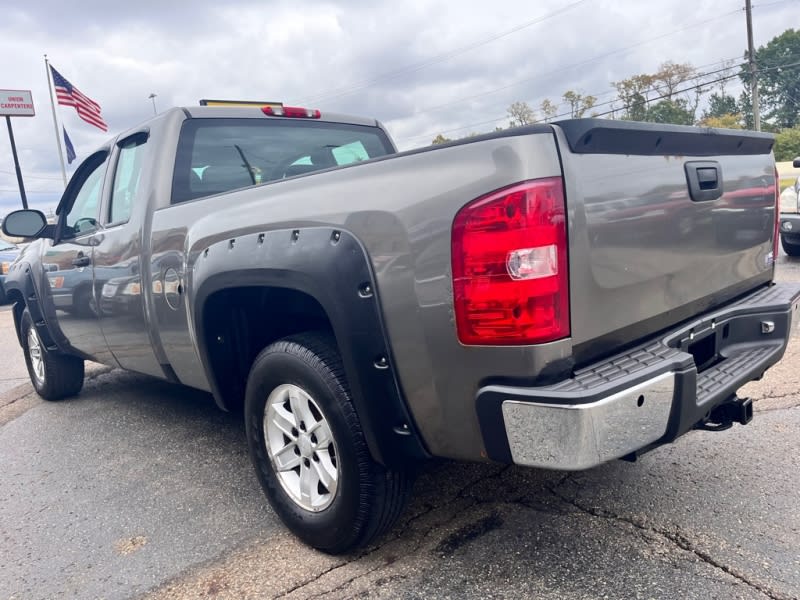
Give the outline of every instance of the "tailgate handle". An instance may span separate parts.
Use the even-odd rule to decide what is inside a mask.
[[[701,190],[709,190],[717,188],[718,180],[717,170],[712,168],[698,168],[697,171],[699,186]]]
[[[692,161],[685,163],[685,170],[689,192],[692,200],[697,202],[714,200],[722,196],[723,190],[723,184],[721,166],[717,161]]]

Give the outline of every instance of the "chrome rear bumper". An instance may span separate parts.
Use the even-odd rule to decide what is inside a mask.
[[[670,371],[629,389],[588,404],[566,405],[533,403],[510,400],[503,402],[502,409],[508,440],[514,464],[564,470],[580,470],[627,455],[660,439],[666,433],[675,390],[675,374]]]
[[[704,314],[645,344],[576,371],[573,377],[547,386],[489,385],[478,391],[477,410],[488,457],[498,461],[558,470],[580,470],[670,442],[705,421],[715,408],[732,399],[740,386],[759,377],[782,357],[800,310],[800,283],[787,283],[765,287],[728,305]]]

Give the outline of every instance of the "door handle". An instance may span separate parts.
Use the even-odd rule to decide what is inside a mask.
[[[72,260],[72,264],[76,267],[86,267],[90,265],[91,261],[90,257],[82,255],[78,255],[75,259]]]

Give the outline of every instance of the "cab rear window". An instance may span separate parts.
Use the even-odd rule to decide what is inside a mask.
[[[313,121],[266,119],[189,119],[183,123],[178,145],[172,190],[172,203],[178,203],[241,188],[371,159],[392,153],[393,149],[385,133],[377,127]]]

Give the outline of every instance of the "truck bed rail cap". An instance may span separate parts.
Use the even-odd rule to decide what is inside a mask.
[[[563,131],[571,151],[578,154],[666,155],[695,156],[744,155],[767,154],[773,149],[774,135],[750,131],[708,128],[600,119],[574,119],[553,123]]]

